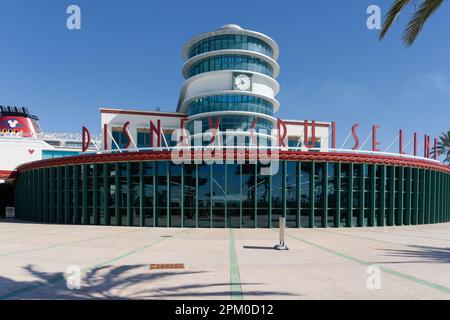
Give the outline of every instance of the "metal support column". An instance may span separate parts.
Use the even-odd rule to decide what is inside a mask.
[[[381,179],[380,184],[381,182],[380,201],[380,210],[379,217],[378,226],[385,226],[386,224],[386,171],[387,169],[385,165],[381,165]]]
[[[50,215],[50,223],[56,223],[55,201],[55,179],[54,168],[50,167],[52,168],[49,168],[50,172],[50,192],[49,190],[50,197],[49,201]]]
[[[436,180],[436,171],[432,171],[431,174],[432,174],[431,179],[432,183],[431,199],[432,204],[431,205],[431,223],[435,224],[434,223],[436,222],[436,218],[437,206],[436,207],[437,201],[437,195],[436,188],[437,184]]]
[[[48,187],[49,183],[48,178],[48,168],[44,168],[43,171],[43,218],[43,222],[48,223],[49,221],[49,209],[48,205],[49,193]]]
[[[109,176],[109,166],[106,162],[103,165],[103,203],[102,203],[104,218],[104,225],[109,225],[111,224],[109,210],[109,197],[110,193]]]
[[[115,175],[115,223],[116,227],[121,225],[120,208],[120,201],[121,197],[120,186],[120,167],[119,163],[116,162],[114,165]]]
[[[56,169],[57,170],[56,195],[57,200],[56,205],[57,218],[56,220],[58,224],[62,223],[63,218],[62,213],[62,169],[59,165]]]
[[[126,180],[127,178],[127,196],[126,201],[127,221],[127,226],[132,226],[133,224],[134,219],[131,208],[131,202],[132,198],[131,193],[132,193],[131,174],[131,163],[127,161],[126,165],[127,173]]]
[[[406,205],[405,219],[404,224],[406,225],[410,225],[411,223],[411,209],[412,195],[411,197],[412,187],[411,181],[412,175],[412,169],[411,167],[407,167],[406,169],[405,167],[406,173],[406,193],[405,197]]]
[[[271,228],[272,226],[272,190],[272,180],[273,174],[269,175],[269,197],[268,202],[269,206],[268,219],[268,228]]]
[[[398,167],[399,171],[398,184],[398,194],[397,192],[398,198],[398,202],[397,204],[398,208],[396,220],[396,225],[403,225],[403,217],[404,205],[403,207],[404,199],[404,168],[400,166],[401,167]]]
[[[139,162],[139,224],[140,228],[145,226],[144,209],[144,164],[143,162]]]
[[[425,223],[428,224],[430,224],[431,220],[432,209],[432,189],[431,172],[432,171],[428,170],[426,172],[426,219]]]
[[[182,164],[181,167],[181,192],[180,207],[181,213],[180,211],[181,219],[180,224],[181,228],[184,228],[184,208],[185,196],[184,169],[184,164]],[[226,207],[224,212],[225,216],[225,228],[226,226]],[[226,181],[225,183],[225,191],[226,189]],[[226,200],[225,202],[225,208],[226,206]],[[226,178],[226,173],[225,175],[225,180]]]
[[[282,161],[282,200],[283,206],[282,217],[286,218],[287,216],[287,163],[286,161]]]
[[[85,164],[82,167],[82,223],[85,225],[89,224],[88,207],[88,166],[89,165]]]
[[[315,161],[311,162],[310,182],[310,209],[309,222],[309,226],[310,228],[314,228],[314,224],[315,218],[314,216],[315,212]]]
[[[347,227],[352,227],[353,225],[353,210],[354,184],[354,164],[350,162],[349,167],[349,178],[348,176],[349,182],[349,188],[348,192],[349,198],[348,208],[347,217]]]
[[[297,162],[297,171],[296,182],[297,186],[296,193],[296,211],[297,219],[296,224],[297,228],[300,228],[301,226],[301,162]]]
[[[64,200],[64,223],[69,225],[70,221],[70,177],[69,166],[66,165],[64,168],[64,178],[65,176],[64,185],[65,192],[64,195],[65,195]]]
[[[93,222],[94,226],[99,224],[98,205],[98,164],[93,164],[93,171],[92,175],[93,175],[92,179],[93,183],[92,193],[92,202],[93,218]]]
[[[342,168],[342,164],[343,163],[339,162],[336,165],[336,175],[335,173],[336,179],[336,208],[335,223],[335,227],[339,228],[341,225],[341,184]]]
[[[198,164],[195,164],[196,185],[195,192],[196,196],[195,197],[195,227],[198,228],[199,226],[199,211],[198,206],[199,198],[198,200],[199,195],[199,191],[198,193],[199,187],[199,179],[198,168]],[[240,219],[241,221],[241,218]]]
[[[412,219],[412,223],[413,225],[417,225],[419,221],[419,201],[420,179],[419,177],[420,169],[416,168],[414,168],[413,173],[413,202],[412,207],[413,205]]]
[[[38,195],[38,205],[39,215],[38,213],[39,218],[38,222],[43,222],[44,219],[43,214],[44,216],[43,199],[44,196],[43,191],[43,169],[38,169],[38,185],[37,189]]]
[[[425,170],[423,169],[419,169],[419,185],[420,189],[419,194],[419,215],[418,224],[423,224],[425,223],[425,219],[426,213],[425,215],[426,209],[426,191],[425,193],[426,187],[426,179]]]
[[[395,205],[396,207],[395,201],[396,185],[395,181],[396,177],[396,167],[392,165],[389,169],[390,173],[390,183],[389,204],[389,214],[388,225],[390,226],[394,226],[395,222]]]
[[[170,181],[171,183],[170,177],[171,179],[170,172],[170,166],[168,163],[166,166],[166,186],[167,190],[166,197],[166,227],[170,227],[171,216],[170,213],[170,202],[171,195]]]
[[[79,172],[79,166],[74,164],[73,169],[73,189],[74,195],[73,193],[74,200],[74,204],[73,208],[74,212],[73,224],[80,224],[79,205],[79,183],[80,179]]]
[[[328,224],[328,179],[328,162],[324,162],[323,165],[323,189],[322,187],[323,193],[323,212],[322,223],[322,227],[327,228]]]
[[[360,175],[359,177],[360,181],[359,190],[360,188],[359,201],[359,207],[360,205],[358,220],[358,225],[359,227],[363,227],[365,223],[365,171],[366,165],[364,164],[360,164]]]
[[[376,226],[377,217],[376,216],[376,178],[377,180],[376,174],[377,166],[378,165],[374,164],[370,166],[370,177],[371,181],[370,186],[371,186],[370,195],[371,193],[370,200],[370,221],[369,225],[372,226]]]

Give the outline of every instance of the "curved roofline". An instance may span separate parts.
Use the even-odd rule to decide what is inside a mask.
[[[279,48],[277,43],[270,37],[262,33],[250,30],[240,28],[239,26],[235,25],[237,27],[229,27],[233,25],[226,25],[220,29],[208,32],[203,33],[193,37],[185,44],[182,51],[182,55],[184,60],[189,60],[189,51],[193,45],[202,40],[213,36],[230,34],[231,35],[240,34],[245,35],[252,36],[261,40],[265,42],[272,48],[273,52],[273,58],[274,60],[278,59],[279,55]]]
[[[434,170],[450,174],[450,167],[441,163],[420,159],[405,158],[400,156],[375,155],[352,153],[326,152],[304,151],[280,151],[280,155],[279,160],[302,161],[334,162],[355,163],[359,163],[407,166]],[[117,162],[171,160],[172,151],[153,151],[135,152],[131,151],[126,153],[91,154],[50,159],[36,161],[27,163],[20,166],[16,169],[19,173],[24,171],[41,168],[83,164],[106,163]]]

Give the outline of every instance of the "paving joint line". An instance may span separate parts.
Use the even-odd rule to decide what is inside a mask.
[[[239,269],[235,245],[234,229],[229,228],[229,244],[230,266],[230,295],[232,300],[243,300],[243,294],[241,284]]]

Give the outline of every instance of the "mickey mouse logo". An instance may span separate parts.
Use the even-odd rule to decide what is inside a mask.
[[[11,128],[15,128],[17,125],[18,124],[18,120],[8,120],[9,127]]]

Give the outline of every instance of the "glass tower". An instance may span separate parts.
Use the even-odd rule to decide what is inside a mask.
[[[194,37],[184,46],[183,55],[185,62],[182,72],[185,79],[181,92],[177,110],[189,116],[185,128],[193,135],[195,125],[195,133],[202,132],[215,128],[224,133],[228,130],[243,131],[241,135],[245,136],[245,144],[249,144],[251,128],[258,135],[266,134],[270,137],[272,129],[277,125],[274,114],[279,108],[279,103],[275,98],[279,91],[279,85],[276,79],[279,74],[280,68],[276,61],[279,53],[278,45],[269,37],[258,32],[242,29],[239,25],[229,24],[222,27],[218,30],[202,34]]]

